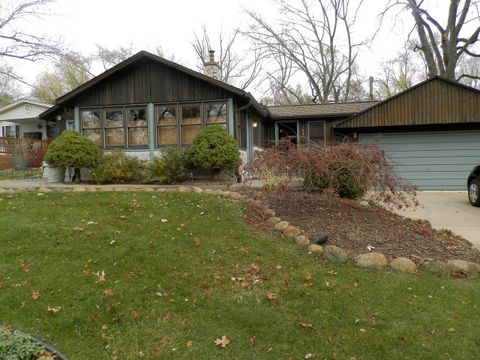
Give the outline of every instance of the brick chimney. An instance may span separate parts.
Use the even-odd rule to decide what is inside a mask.
[[[218,62],[215,61],[215,51],[213,50],[209,50],[209,58],[208,62],[204,62],[204,72],[206,75],[218,80],[221,80],[221,68]]]

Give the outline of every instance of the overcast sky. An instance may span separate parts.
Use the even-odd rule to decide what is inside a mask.
[[[172,54],[185,65],[194,68],[196,59],[190,42],[193,38],[193,33],[201,29],[203,23],[214,33],[218,33],[222,28],[227,31],[238,26],[244,26],[248,20],[241,7],[253,9],[272,21],[276,18],[275,1],[269,0],[132,0],[58,0],[50,5],[50,11],[53,15],[28,23],[28,30],[61,36],[67,48],[87,54],[94,52],[96,43],[111,49],[132,44],[135,50],[151,50],[160,45],[167,53]],[[370,47],[363,50],[359,58],[360,72],[368,76],[377,75],[380,62],[393,58],[401,49],[411,25],[409,14],[405,14],[404,18],[394,23],[386,23],[377,37]],[[363,40],[372,36],[378,25],[377,15],[384,8],[386,0],[365,0],[364,6],[359,18],[355,33],[356,40]],[[21,64],[17,61],[15,67],[20,75],[24,76],[27,81],[34,82],[36,76],[49,65],[45,63],[33,64],[27,63]],[[431,8],[443,9],[448,4],[447,0],[426,0]]]

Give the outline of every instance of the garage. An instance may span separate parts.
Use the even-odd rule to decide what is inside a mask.
[[[384,149],[387,157],[398,175],[421,190],[466,190],[466,183],[468,175],[475,165],[480,164],[480,90],[440,77],[434,77],[418,84],[351,117],[334,125],[336,134],[361,143],[372,143]]]
[[[359,134],[359,143],[370,143],[380,147],[385,150],[385,154],[399,176],[421,190],[466,190],[466,179],[472,168],[480,163],[480,130],[472,130],[468,131],[447,131],[370,134]]]

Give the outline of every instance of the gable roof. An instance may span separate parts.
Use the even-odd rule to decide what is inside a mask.
[[[359,102],[336,103],[320,104],[309,104],[299,105],[277,106],[269,106],[267,107],[273,119],[296,119],[301,118],[305,119],[309,118],[332,117],[350,116],[358,113],[377,104],[379,101],[363,101]]]
[[[36,106],[45,107],[46,109],[50,108],[53,104],[48,104],[33,100],[27,99],[23,99],[16,101],[1,108],[0,109],[0,113],[3,113],[8,111],[16,107],[27,104],[36,105]]]
[[[469,123],[480,122],[480,90],[468,86],[439,76],[435,76],[419,83],[404,91],[384,100],[369,108],[345,120],[337,122],[334,127],[339,129],[398,126],[463,123]]]
[[[217,80],[193,70],[145,51],[141,51],[136,54],[83,84],[60,97],[56,101],[56,105],[60,105],[88,90],[100,82],[132,64],[143,59],[149,59],[163,65],[167,66],[210,84],[221,88],[224,90],[236,95],[247,99],[255,109],[263,116],[267,116],[267,113],[264,107],[256,101],[254,97],[248,92],[218,80]],[[42,114],[43,116],[47,114]]]

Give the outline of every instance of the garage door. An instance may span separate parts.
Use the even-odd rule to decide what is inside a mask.
[[[454,131],[452,132],[432,132],[377,134],[360,134],[359,139],[360,143],[372,143],[384,149],[389,160],[394,166],[397,174],[421,190],[466,190],[466,178],[474,166],[480,164],[480,131]]]

